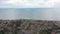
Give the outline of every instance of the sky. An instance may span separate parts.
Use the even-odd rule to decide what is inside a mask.
[[[34,19],[47,20],[60,20],[60,15],[59,17],[60,13],[60,0],[0,0],[0,19]]]
[[[0,8],[57,8],[58,7],[59,9],[60,5],[60,0],[0,0]]]

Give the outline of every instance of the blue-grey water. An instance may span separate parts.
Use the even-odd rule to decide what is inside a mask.
[[[60,9],[52,8],[0,8],[0,19],[34,19],[47,20],[60,20]]]

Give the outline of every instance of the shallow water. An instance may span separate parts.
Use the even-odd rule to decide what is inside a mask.
[[[47,20],[60,20],[60,15],[59,17],[60,13],[60,9],[50,8],[0,8],[0,19],[34,19]]]

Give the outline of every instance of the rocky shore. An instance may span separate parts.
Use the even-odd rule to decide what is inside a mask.
[[[54,29],[60,28],[58,27],[60,26],[56,25],[57,22],[60,23],[60,21],[53,21],[41,20],[31,20],[25,19],[22,19],[18,20],[0,20],[0,34],[40,34],[44,33],[44,31],[48,33],[48,32],[52,33],[50,32]],[[42,33],[42,31],[43,31],[43,32]]]

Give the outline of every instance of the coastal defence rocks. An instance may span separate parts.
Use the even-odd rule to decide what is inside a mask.
[[[41,20],[30,20],[26,19],[22,19],[20,20],[0,20],[0,32],[3,31],[4,33],[11,34],[40,34],[40,31],[42,30],[53,29],[57,29],[55,28],[59,27],[59,25],[55,23],[59,22],[60,24],[60,21],[53,21]]]

